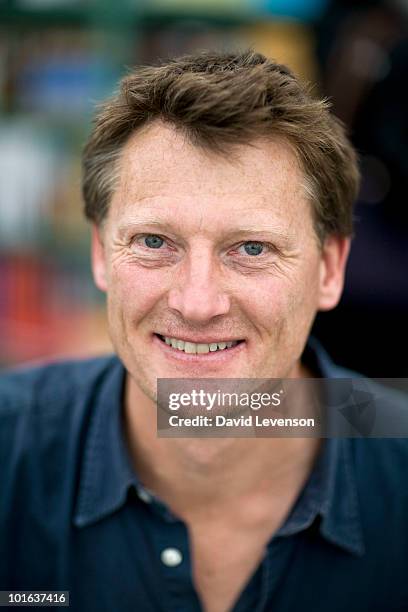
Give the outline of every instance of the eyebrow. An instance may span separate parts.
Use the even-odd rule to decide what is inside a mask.
[[[170,227],[169,223],[164,223],[157,220],[157,218],[145,218],[142,220],[135,221],[137,220],[127,222],[119,225],[118,229],[118,233],[120,237],[124,236],[129,232],[144,228],[147,226],[156,228],[157,230],[162,232],[169,231]]]

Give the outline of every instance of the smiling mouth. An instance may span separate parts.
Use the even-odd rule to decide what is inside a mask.
[[[176,350],[189,354],[201,354],[214,353],[222,351],[227,351],[244,342],[244,340],[223,341],[208,343],[196,343],[171,337],[164,336],[159,334],[155,334],[162,342]]]

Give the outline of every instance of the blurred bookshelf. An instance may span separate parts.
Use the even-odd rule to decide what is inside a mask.
[[[315,80],[314,40],[310,22],[321,8],[322,0],[277,2],[233,0],[196,0],[188,3],[180,0],[157,0],[145,3],[128,0],[90,2],[69,0],[2,0],[0,6],[0,367],[57,356],[77,356],[97,354],[111,349],[105,325],[104,299],[93,286],[89,261],[89,229],[83,218],[80,191],[80,152],[86,137],[95,104],[111,93],[128,67],[151,62],[157,59],[205,48],[236,49],[251,47],[290,65],[303,77]]]

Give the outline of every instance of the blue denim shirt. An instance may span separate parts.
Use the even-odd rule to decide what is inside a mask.
[[[126,371],[115,356],[86,361],[64,362],[4,375],[0,380],[0,590],[70,590],[70,610],[77,612],[197,612],[202,609],[193,583],[189,537],[186,525],[142,485],[133,471],[122,433],[122,396]],[[400,440],[355,439],[326,439],[312,473],[283,526],[270,539],[262,561],[235,604],[233,612],[355,612],[387,612],[408,610],[408,441]],[[311,342],[304,356],[309,366],[324,377],[351,376],[332,364],[322,348]]]

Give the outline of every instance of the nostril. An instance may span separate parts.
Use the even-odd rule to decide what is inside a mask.
[[[201,288],[187,286],[180,289],[172,289],[168,295],[168,307],[181,314],[186,321],[197,322],[202,323],[208,321],[217,316],[227,314],[230,309],[230,300],[228,296],[224,294],[218,293],[214,287],[207,291]]]

